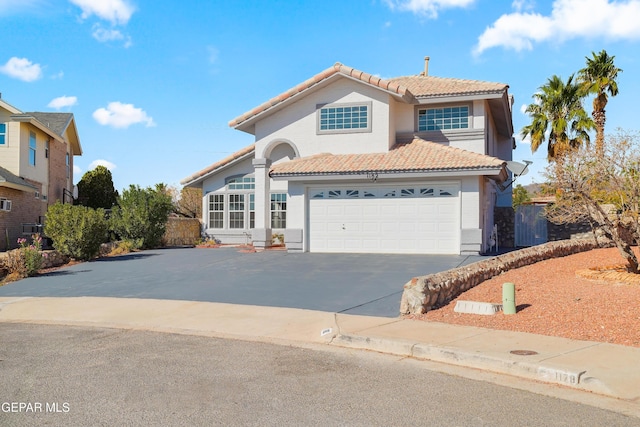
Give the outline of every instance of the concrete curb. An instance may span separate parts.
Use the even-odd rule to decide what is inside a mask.
[[[640,371],[635,368],[640,356],[640,348],[507,331],[502,331],[404,319],[348,315],[308,310],[187,301],[84,297],[58,298],[15,297],[0,299],[0,322],[67,325],[142,330],[276,343],[299,346],[324,345],[372,351],[422,360],[426,360],[560,385],[625,401],[635,407],[640,401]],[[514,349],[527,349],[528,355],[517,354]]]
[[[490,371],[515,376],[573,387],[602,393],[603,390],[591,390],[591,387],[584,387],[580,380],[587,371],[579,369],[566,369],[549,366],[543,366],[536,363],[520,362],[498,357],[494,357],[479,353],[403,340],[389,340],[384,338],[353,335],[339,335],[330,343],[343,347],[368,350],[425,360],[444,363]]]

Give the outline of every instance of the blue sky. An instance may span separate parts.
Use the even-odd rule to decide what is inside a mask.
[[[586,56],[605,48],[623,72],[619,77],[620,95],[611,99],[607,108],[607,132],[619,127],[638,131],[637,102],[640,92],[640,0],[548,0],[544,1],[446,0],[269,1],[43,0],[0,0],[0,90],[3,100],[24,111],[74,112],[84,154],[75,159],[77,181],[98,163],[110,167],[118,191],[132,183],[146,186],[161,182],[178,186],[180,180],[254,141],[251,135],[227,127],[230,120],[338,62],[383,77],[418,74],[424,67],[423,56],[430,56],[429,75],[508,83],[515,100],[513,117],[518,147],[513,160],[533,160],[532,172],[517,182],[543,182],[540,172],[546,165],[546,147],[533,154],[518,134],[529,118],[520,111],[546,79],[555,73],[565,78],[584,66]]]

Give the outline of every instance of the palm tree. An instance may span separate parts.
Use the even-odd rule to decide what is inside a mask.
[[[604,130],[606,119],[605,108],[608,102],[608,95],[615,96],[618,94],[618,85],[616,80],[619,72],[624,71],[616,66],[613,63],[615,56],[609,56],[604,49],[598,54],[592,52],[592,58],[586,57],[586,67],[579,71],[579,79],[585,94],[594,94],[592,115],[596,131],[596,153],[600,158],[604,153]]]
[[[565,153],[578,148],[584,144],[589,144],[590,140],[588,132],[594,128],[594,123],[585,111],[582,105],[582,92],[579,85],[574,82],[574,75],[570,76],[565,84],[559,76],[555,75],[547,80],[546,84],[540,87],[538,92],[533,95],[534,102],[525,109],[531,118],[531,123],[523,128],[521,132],[522,138],[530,137],[532,152],[536,151],[546,140],[548,147],[547,159],[560,164]]]

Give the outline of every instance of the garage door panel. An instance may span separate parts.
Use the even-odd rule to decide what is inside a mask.
[[[380,232],[380,224],[378,223],[370,222],[366,222],[362,224],[362,229],[363,233],[370,234],[375,234]]]
[[[458,196],[438,197],[439,192],[434,190],[434,195],[425,196],[420,193],[418,185],[412,187],[416,190],[411,193],[409,186],[371,190],[367,190],[368,197],[346,197],[346,193],[343,189],[341,198],[309,199],[309,249],[314,252],[361,252],[384,253],[459,253],[460,242],[459,209],[460,204]],[[448,189],[454,194],[459,195],[458,186],[449,185]],[[363,189],[349,188],[353,191],[359,191],[360,196],[365,194]],[[329,195],[329,190],[335,191],[340,189],[329,189],[324,192]],[[441,188],[434,184],[428,187]],[[399,197],[403,194],[412,196],[408,197]],[[386,193],[391,196],[383,197]]]
[[[343,213],[344,215],[349,217],[354,216],[360,218],[363,216],[363,210],[362,206],[352,205],[351,204],[344,207],[344,211]]]

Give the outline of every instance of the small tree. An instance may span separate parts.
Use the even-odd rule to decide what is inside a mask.
[[[106,241],[108,226],[103,208],[96,210],[88,207],[57,203],[48,207],[44,229],[45,234],[52,239],[54,248],[63,254],[75,259],[86,260],[93,258],[99,253],[100,245]]]
[[[166,225],[169,215],[173,209],[172,199],[164,184],[158,184],[153,188],[148,187],[143,189],[136,185],[132,185],[118,197],[118,205],[113,209],[111,217],[111,226],[114,233],[124,240],[131,242],[135,248],[153,248],[161,245],[161,240],[166,230]]]
[[[180,196],[177,202],[176,213],[189,218],[201,218],[202,214],[202,188],[187,187],[183,187],[180,192]]]
[[[78,204],[96,209],[100,208],[107,209],[111,209],[116,203],[118,194],[114,187],[111,172],[104,166],[99,165],[94,169],[85,173],[77,185],[78,191]]]
[[[550,184],[556,191],[556,203],[547,210],[547,218],[555,223],[564,224],[586,221],[590,222],[595,231],[599,231],[614,242],[620,253],[626,261],[630,272],[640,273],[638,260],[630,245],[640,243],[640,150],[638,134],[632,134],[619,131],[617,135],[610,137],[601,157],[595,157],[586,150],[579,150],[568,154],[562,165],[562,173],[558,174],[548,169],[547,176],[553,179]]]
[[[531,198],[526,188],[524,188],[521,184],[517,184],[513,189],[512,196],[512,203],[513,209],[515,209],[522,204],[526,202],[530,202]]]

